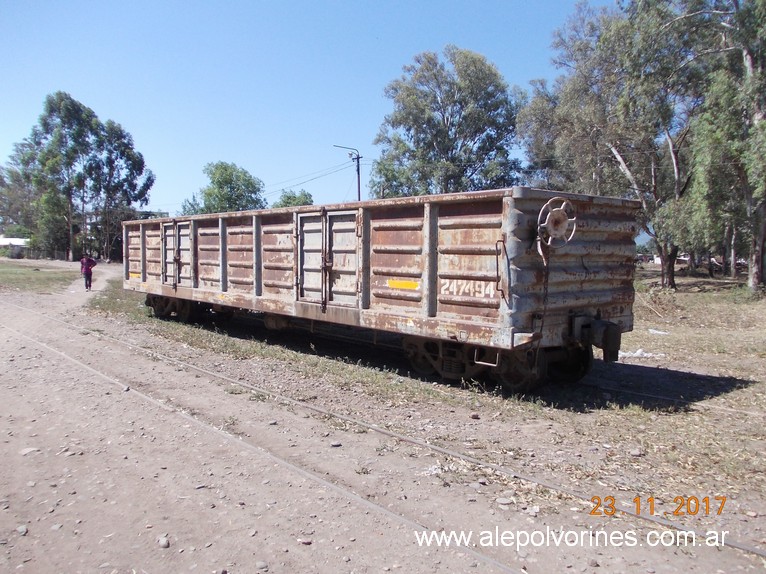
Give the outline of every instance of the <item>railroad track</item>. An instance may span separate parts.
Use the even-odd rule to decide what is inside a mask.
[[[101,340],[130,350],[138,355],[148,355],[165,363],[268,397],[275,403],[324,417],[332,418],[434,453],[499,473],[511,479],[518,479],[590,505],[592,497],[582,492],[505,465],[500,465],[457,450],[433,444],[416,437],[393,431],[372,422],[333,411],[239,379],[128,342],[71,321],[49,316],[34,309],[13,303],[3,302],[5,306],[11,307],[28,314],[34,314],[76,332],[89,332]],[[429,530],[428,525],[372,501],[337,483],[322,477],[314,470],[294,463],[260,445],[256,441],[226,432],[210,421],[203,420],[153,397],[150,393],[131,388],[131,396],[138,400],[154,404],[196,426],[219,435],[244,449],[263,452],[275,462],[371,510],[416,530]],[[51,344],[6,325],[0,325],[3,329],[60,358],[73,363],[97,376],[103,384],[125,387],[124,382],[68,353],[60,344]],[[684,532],[692,531],[688,526],[660,517],[637,513],[628,506],[615,504],[616,512],[651,525]],[[602,391],[630,393],[653,400],[665,400],[669,402],[691,402],[671,397],[642,393],[621,388],[611,380],[609,385],[587,385]],[[463,550],[482,562],[505,572],[518,572],[519,568],[513,568],[474,548],[466,547]],[[727,538],[725,546],[766,559],[766,551],[734,539]],[[725,412],[733,412],[747,416],[758,413],[707,405]],[[705,532],[695,531],[703,540]]]
[[[665,403],[669,405],[680,405],[748,417],[766,418],[766,412],[761,412],[734,408],[708,403],[701,403],[702,397],[691,399],[684,398],[680,396],[671,396],[665,395],[660,392],[648,392],[629,387],[634,381],[625,382],[610,376],[603,371],[596,375],[600,383],[588,382],[595,377],[588,377],[577,383],[577,387],[594,389],[604,392],[624,394],[645,399],[649,403]],[[391,354],[386,357],[387,364],[400,362],[402,366],[406,363],[401,354],[401,340],[388,341],[383,345],[379,342],[374,344],[349,337],[344,337],[332,331],[315,334],[324,340],[333,349],[330,356],[340,356],[347,351],[347,347],[339,347],[338,340],[344,344],[355,343],[358,350],[354,358],[361,357],[363,361],[380,362],[380,354],[382,349]],[[241,322],[233,330],[227,329],[227,333],[245,337],[253,331],[254,322],[247,318],[241,318]],[[294,340],[287,336],[280,343],[288,346],[294,346]],[[409,373],[407,366],[403,366],[399,370],[403,373]],[[277,331],[272,333],[278,336],[281,332]],[[296,346],[295,350],[303,351]],[[556,385],[557,390],[563,388]]]
[[[307,479],[368,511],[379,515],[414,531],[426,531],[431,529],[426,524],[403,513],[394,511],[363,496],[342,484],[326,478],[312,468],[293,462],[283,455],[261,444],[255,439],[229,432],[215,422],[191,413],[164,399],[155,398],[149,389],[142,390],[134,385],[127,386],[125,381],[110,374],[89,361],[85,361],[68,352],[61,341],[43,340],[42,336],[31,336],[3,323],[0,329],[27,343],[27,348],[33,346],[54,357],[58,362],[65,361],[90,374],[89,381],[115,388],[121,396],[137,402],[149,404],[164,410],[169,416],[179,418],[184,424],[193,426],[205,432],[214,434],[238,449],[264,455],[274,463],[301,477]],[[225,376],[126,342],[72,322],[44,315],[33,309],[10,303],[4,303],[28,314],[32,313],[70,329],[73,334],[87,332],[97,336],[101,342],[128,348],[134,353],[143,357],[148,355],[191,372],[196,372],[227,383],[256,388]],[[465,547],[460,549],[494,571],[517,574],[521,569],[503,563],[477,548]],[[268,391],[259,391],[287,404],[305,409],[308,405]]]

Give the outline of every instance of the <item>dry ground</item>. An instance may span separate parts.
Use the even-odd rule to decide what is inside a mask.
[[[766,301],[752,301],[738,284],[683,277],[677,294],[656,290],[653,270],[643,271],[637,289],[635,330],[623,337],[624,356],[618,364],[598,363],[584,384],[568,387],[549,385],[533,396],[507,396],[479,381],[457,386],[413,379],[396,355],[295,333],[274,334],[238,322],[194,327],[148,318],[139,297],[108,290],[105,279],[120,274],[117,266],[96,267],[94,293],[84,293],[78,280],[64,289],[46,286],[0,288],[2,323],[0,330],[0,456],[0,571],[41,572],[469,572],[762,572],[766,564]],[[489,539],[471,548],[418,546],[414,532],[420,529],[482,533],[575,532],[582,537],[577,543],[516,546]],[[644,517],[653,498],[655,514],[681,528],[728,537],[725,541],[755,551],[745,552],[729,546],[649,545],[647,535],[676,532],[634,516],[637,496]],[[634,514],[605,515],[611,500]],[[607,531],[611,544],[593,544],[589,534]],[[33,262],[40,272],[73,265]],[[468,455],[470,460],[428,448],[428,444]]]

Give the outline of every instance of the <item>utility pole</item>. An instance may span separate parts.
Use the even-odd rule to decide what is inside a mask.
[[[356,163],[357,183],[357,192],[358,190],[357,199],[359,201],[361,201],[361,190],[360,167],[360,160],[362,157],[359,152],[356,148],[346,147],[347,146],[334,145],[334,147],[343,149],[352,150],[348,155]]]

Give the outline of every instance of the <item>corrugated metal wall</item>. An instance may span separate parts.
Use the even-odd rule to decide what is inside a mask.
[[[573,316],[580,314],[593,317],[598,313],[604,319],[620,324],[624,332],[632,329],[632,305],[634,298],[633,286],[637,206],[635,202],[580,195],[555,194],[570,201],[575,210],[576,226],[572,240],[560,247],[548,251],[547,298],[545,302],[546,269],[536,244],[538,217],[541,207],[551,198],[550,193],[524,188],[515,191],[510,201],[510,219],[512,235],[507,247],[510,272],[511,313],[514,327],[520,330],[538,330],[540,322],[539,316],[545,309],[543,346],[562,344]]]

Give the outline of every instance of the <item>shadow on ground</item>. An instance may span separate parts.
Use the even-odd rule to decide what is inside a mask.
[[[606,408],[621,408],[638,407],[645,410],[667,413],[686,412],[692,409],[694,404],[733,392],[751,385],[752,381],[729,377],[720,377],[658,367],[621,363],[605,363],[595,360],[592,372],[578,384],[568,385],[548,384],[540,389],[535,398],[548,406],[555,408],[584,412]]]
[[[469,388],[477,392],[532,402],[553,408],[578,412],[588,412],[601,409],[638,407],[645,410],[667,413],[682,413],[692,409],[694,403],[717,397],[748,386],[753,382],[731,377],[719,377],[656,367],[622,363],[604,363],[596,359],[592,372],[579,383],[571,384],[547,383],[535,391],[521,395],[509,393],[493,380],[465,381],[444,381],[438,378],[419,376],[413,373],[396,336],[335,327],[319,332],[295,328],[269,330],[252,314],[221,321],[203,320],[198,327],[209,330],[218,331],[243,340],[256,340],[297,352],[388,371],[402,377],[407,377],[430,383],[438,382],[458,388]]]

